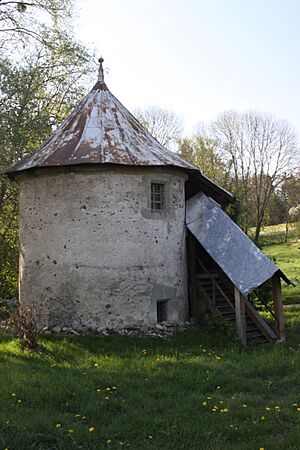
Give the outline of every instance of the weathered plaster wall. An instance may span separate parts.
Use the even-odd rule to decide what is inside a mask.
[[[141,168],[107,168],[50,169],[20,175],[20,238],[21,244],[20,267],[20,301],[33,305],[39,327],[59,325],[69,326],[79,330],[112,327],[129,324],[152,324],[156,322],[156,301],[168,297],[168,320],[182,322],[187,316],[184,182],[187,178],[182,172],[171,169]],[[167,183],[167,210],[161,214],[150,212],[150,181]]]

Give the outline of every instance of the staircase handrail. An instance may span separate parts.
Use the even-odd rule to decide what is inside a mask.
[[[234,312],[235,310],[235,308],[230,300],[219,285],[206,268],[197,256],[196,258],[197,262],[198,262],[204,271],[208,276],[212,282],[217,288],[223,297],[229,305]]]
[[[265,307],[270,313],[273,317],[275,320],[276,318],[276,316],[274,312],[273,311],[264,300],[260,297],[258,293],[254,290],[253,292],[257,298]]]
[[[249,316],[256,325],[260,331],[266,338],[269,342],[273,342],[277,340],[277,336],[271,328],[267,323],[258,313],[252,304],[246,299],[245,300],[246,314]]]

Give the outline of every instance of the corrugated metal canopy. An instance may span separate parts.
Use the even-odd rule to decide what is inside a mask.
[[[288,279],[280,270],[243,232],[217,204],[203,193],[199,193],[188,200],[186,206],[186,223],[187,227],[208,253],[220,267],[238,289],[245,295],[249,294],[254,289],[262,284],[278,272],[286,282],[291,283]]]

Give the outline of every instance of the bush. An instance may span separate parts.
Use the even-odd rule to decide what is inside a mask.
[[[32,351],[43,351],[46,349],[42,345],[37,342],[37,329],[36,325],[31,308],[27,306],[21,306],[15,311],[14,311],[6,322],[6,328],[12,331],[12,332],[19,340],[23,348],[26,348]]]

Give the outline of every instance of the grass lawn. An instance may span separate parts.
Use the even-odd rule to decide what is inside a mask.
[[[40,355],[21,351],[16,341],[2,335],[0,342],[0,449],[18,450],[37,449],[113,449],[117,448],[177,450],[253,450],[300,449],[300,311],[287,311],[288,343],[243,349],[229,337],[224,337],[218,329],[203,325],[198,329],[179,334],[166,340],[147,337],[140,338],[115,335],[104,337],[90,335],[69,337],[45,336],[41,338],[48,352]]]
[[[290,242],[284,244],[285,224],[281,224],[264,227],[261,233],[260,240],[260,244],[264,253],[271,258],[273,258],[275,262],[287,276],[287,277],[293,281],[296,287],[288,286],[282,281],[284,301],[285,304],[289,304],[300,303],[300,241],[296,241],[300,239],[299,232],[299,224],[294,223],[289,225],[289,238]],[[250,237],[254,237],[254,229],[250,229]]]
[[[290,285],[286,285],[285,282],[282,282],[284,301],[287,304],[300,303],[300,252],[299,248],[300,246],[300,242],[296,243],[290,243],[272,244],[264,246],[262,250],[270,257],[275,259],[275,262],[290,279],[294,282],[295,286]]]

